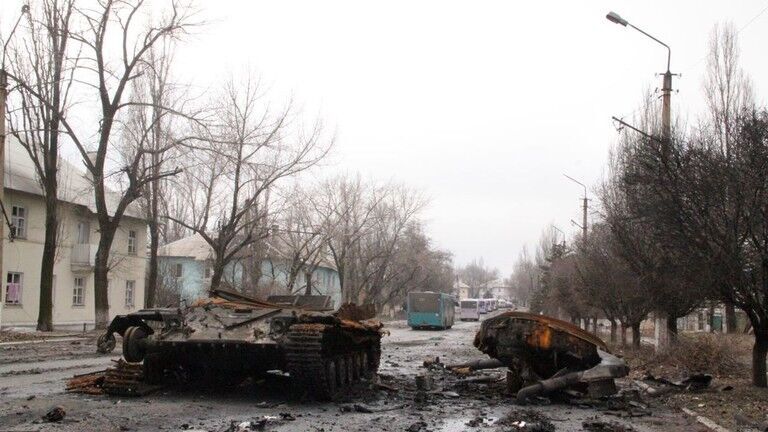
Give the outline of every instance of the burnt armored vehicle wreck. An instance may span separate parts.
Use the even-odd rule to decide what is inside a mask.
[[[261,377],[272,371],[280,371],[289,374],[295,396],[309,394],[318,399],[331,399],[361,378],[377,372],[380,355],[381,324],[370,320],[374,314],[373,308],[345,305],[335,312],[328,310],[329,300],[327,296],[303,296],[295,301],[284,297],[275,303],[259,301],[230,291],[217,290],[184,309],[147,309],[114,318],[106,332],[98,339],[99,352],[108,352],[115,348],[115,333],[122,335],[123,356],[127,362],[143,364],[143,380],[148,383],[158,383],[173,377],[187,381],[212,380],[218,383],[236,383],[247,377]]]
[[[484,321],[474,340],[474,346],[498,361],[489,367],[508,366],[507,383],[509,392],[516,393],[517,400],[522,403],[533,397],[568,388],[586,393],[593,397],[606,396],[616,392],[614,379],[626,376],[629,370],[624,361],[609,353],[607,346],[600,338],[570,323],[546,316],[522,312],[507,312]]]

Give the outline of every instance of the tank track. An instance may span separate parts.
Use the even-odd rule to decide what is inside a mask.
[[[310,394],[319,400],[331,400],[359,382],[361,378],[370,376],[377,371],[379,363],[380,347],[378,335],[371,337],[371,341],[363,344],[357,344],[347,341],[348,335],[343,334],[348,331],[332,325],[314,323],[312,324],[295,324],[291,326],[286,336],[285,348],[286,368],[291,376],[293,396],[300,397]]]

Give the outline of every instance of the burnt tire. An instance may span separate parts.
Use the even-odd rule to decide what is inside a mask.
[[[116,341],[115,337],[113,333],[103,333],[98,337],[97,342],[97,352],[102,354],[106,354],[112,352],[116,346]]]

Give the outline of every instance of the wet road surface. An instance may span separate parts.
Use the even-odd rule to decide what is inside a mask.
[[[183,430],[214,431],[236,430],[231,425],[248,421],[262,422],[266,431],[412,431],[491,431],[514,430],[494,424],[511,410],[518,409],[504,393],[504,383],[497,380],[489,384],[465,384],[446,371],[431,372],[436,386],[425,403],[416,403],[415,377],[427,371],[422,365],[425,358],[438,356],[447,364],[485,357],[471,345],[479,322],[459,322],[451,329],[443,331],[413,331],[401,321],[385,323],[390,335],[384,337],[379,375],[382,383],[394,390],[363,385],[335,403],[294,402],[287,399],[285,377],[220,389],[170,388],[141,398],[127,398],[70,394],[64,393],[65,379],[75,374],[104,369],[119,352],[108,356],[96,356],[93,344],[85,344],[64,351],[66,341],[53,348],[46,344],[15,346],[12,355],[3,360],[7,347],[0,347],[0,431],[179,431]],[[559,431],[580,431],[584,421],[606,421],[633,427],[635,431],[705,431],[679,412],[672,412],[662,406],[651,408],[652,416],[627,419],[610,416],[593,408],[562,404],[549,404],[527,407],[545,415]],[[61,423],[43,423],[39,418],[54,405],[62,405],[68,413]],[[379,412],[342,412],[342,408],[356,402]],[[500,379],[504,376],[503,370],[491,370],[480,374]],[[22,362],[23,357],[31,358],[31,362]]]

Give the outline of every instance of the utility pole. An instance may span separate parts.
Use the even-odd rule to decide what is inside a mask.
[[[565,177],[583,187],[584,192],[583,201],[583,209],[582,222],[583,223],[579,224],[572,220],[570,221],[582,229],[583,237],[583,241],[586,242],[588,234],[588,200],[587,189],[585,185],[572,177],[568,176],[567,174],[563,174]]]
[[[669,61],[667,70],[663,75],[662,98],[662,138],[664,143],[668,143],[671,137],[671,103],[672,81],[672,74],[669,69]]]
[[[2,304],[4,304],[6,281],[6,275],[3,269],[3,255],[5,236],[5,225],[10,225],[5,209],[4,202],[4,181],[6,130],[6,121],[7,85],[7,74],[5,68],[6,53],[8,44],[16,30],[23,15],[29,12],[29,6],[24,4],[21,8],[21,12],[12,30],[8,36],[3,46],[2,55],[2,60],[0,63],[0,208],[2,208],[2,216],[4,220],[0,221],[0,327],[2,327]]]
[[[609,12],[605,17],[610,21],[625,27],[629,26],[666,48],[668,52],[666,72],[663,74],[662,97],[662,135],[663,143],[666,145],[671,137],[671,104],[672,78],[673,74],[670,72],[671,54],[671,48],[665,43],[641,29],[630,23],[615,12]]]

